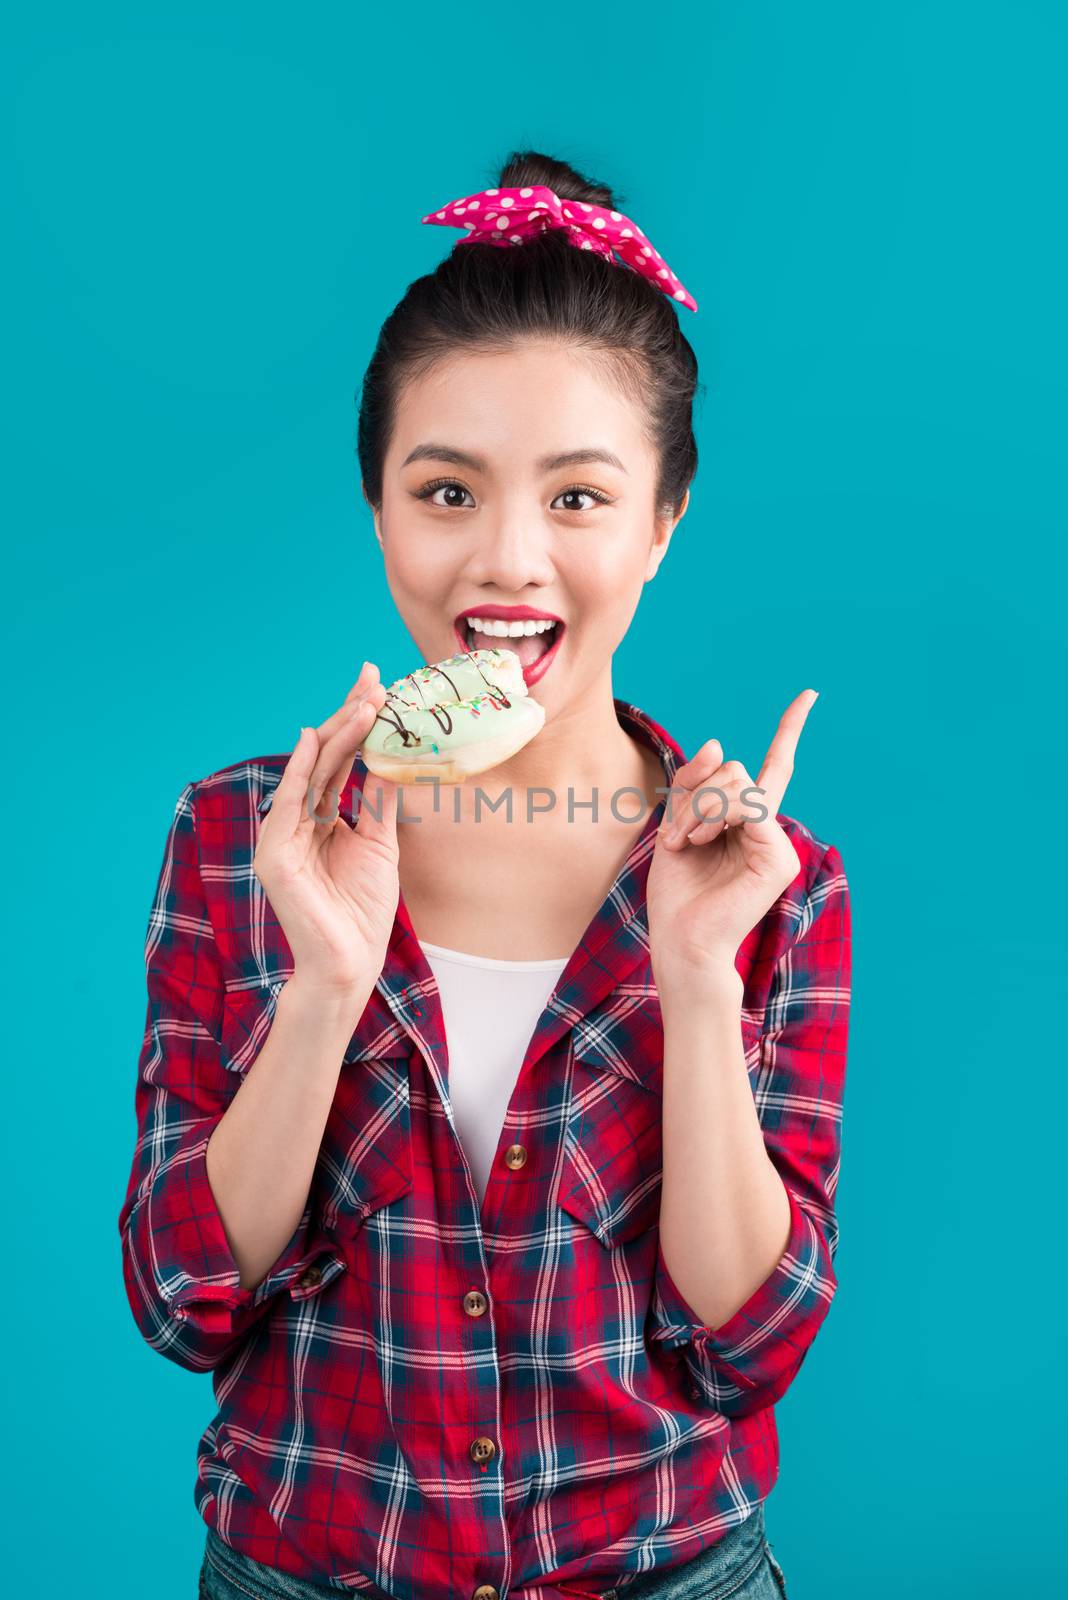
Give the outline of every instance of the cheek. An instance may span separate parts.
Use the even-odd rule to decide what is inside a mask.
[[[416,602],[433,603],[449,586],[454,563],[444,542],[409,533],[402,528],[386,542],[384,556],[387,581],[394,596],[404,596]]]
[[[591,633],[617,642],[625,633],[642,593],[647,556],[644,548],[631,547],[621,548],[619,543],[605,541],[584,554],[582,561],[575,564],[569,576],[569,588],[574,596],[585,628]]]

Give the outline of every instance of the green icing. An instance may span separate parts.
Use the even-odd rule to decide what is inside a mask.
[[[439,754],[442,742],[448,750],[480,742],[523,713],[514,704],[504,705],[490,694],[489,686],[501,690],[510,703],[528,698],[517,653],[503,648],[461,653],[399,679],[387,688],[386,702],[363,742],[363,749],[390,755],[415,758],[429,750]],[[440,716],[428,709],[430,704],[444,708],[453,725],[447,733]],[[410,736],[407,743],[391,718],[400,720]]]

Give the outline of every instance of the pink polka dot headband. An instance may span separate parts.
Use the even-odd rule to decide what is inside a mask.
[[[422,223],[467,228],[467,236],[456,244],[478,241],[503,246],[516,244],[550,227],[565,230],[569,242],[579,248],[595,250],[615,265],[615,255],[674,300],[697,312],[697,304],[636,223],[620,212],[585,202],[563,199],[546,186],[492,188],[448,202],[442,209],[422,217]]]

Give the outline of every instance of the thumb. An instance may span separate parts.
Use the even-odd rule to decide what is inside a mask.
[[[381,845],[394,854],[397,849],[397,817],[399,806],[398,785],[367,770],[362,786],[354,791],[353,799],[356,809],[356,831],[363,839]]]

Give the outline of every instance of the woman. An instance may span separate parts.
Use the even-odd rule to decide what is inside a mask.
[[[370,776],[357,754],[386,699],[376,666],[367,662],[339,707],[286,755],[241,762],[185,786],[174,810],[146,946],[149,1007],[137,1089],[138,1144],[120,1224],[127,1295],[144,1338],[178,1365],[213,1372],[218,1412],[201,1439],[194,1501],[208,1529],[200,1592],[216,1600],[356,1590],[395,1597],[769,1596],[786,1592],[762,1519],[779,1461],[773,1406],[795,1376],[834,1296],[835,1211],[850,975],[848,891],[838,852],[779,810],[813,691],[790,703],[756,781],[710,737],[690,759],[647,713],[612,696],[611,660],[686,508],[697,458],[690,419],[697,367],[670,299],[691,299],[609,191],[545,155],[515,153],[492,188],[444,208],[468,233],[435,272],[413,283],[384,328],[364,383],[358,439],[362,478],[393,599],[424,661],[508,642],[546,713],[542,732],[495,770],[461,786],[397,786]],[[594,228],[607,222],[619,260]]]

